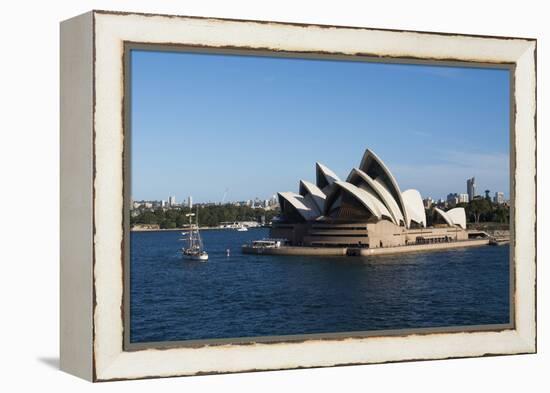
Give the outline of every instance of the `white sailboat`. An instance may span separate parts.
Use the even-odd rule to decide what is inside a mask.
[[[196,224],[192,224],[192,217],[196,215],[194,213],[190,213],[185,215],[189,218],[189,229],[187,233],[187,238],[181,239],[187,241],[187,248],[182,248],[182,252],[185,258],[194,260],[207,261],[208,259],[208,255],[203,246],[202,240],[200,236],[198,222],[198,217]]]

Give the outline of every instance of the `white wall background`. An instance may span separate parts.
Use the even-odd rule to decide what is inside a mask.
[[[548,330],[547,256],[548,222],[542,219],[548,215],[547,203],[539,196],[548,190],[547,166],[548,162],[544,121],[548,110],[548,79],[545,71],[550,66],[548,13],[542,2],[528,0],[518,1],[380,1],[374,2],[341,0],[333,2],[286,0],[264,2],[240,0],[134,1],[111,0],[93,1],[57,1],[53,2],[18,0],[4,3],[0,15],[0,134],[0,221],[0,299],[2,310],[0,326],[0,390],[5,392],[22,389],[121,391],[143,392],[160,389],[174,391],[202,391],[283,392],[316,390],[322,392],[349,390],[447,392],[490,391],[540,391],[549,384],[546,373],[550,364]],[[302,370],[110,383],[92,385],[58,371],[58,183],[58,124],[59,22],[92,9],[100,9],[312,23],[494,35],[538,37],[538,185],[539,195],[538,218],[538,312],[539,354],[531,355]]]

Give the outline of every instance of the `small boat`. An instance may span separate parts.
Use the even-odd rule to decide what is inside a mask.
[[[248,231],[248,228],[244,226],[238,226],[236,230],[240,232]]]
[[[496,246],[504,245],[505,244],[509,244],[510,240],[510,238],[508,237],[504,237],[491,237],[489,241],[489,245]]]
[[[284,247],[288,245],[288,240],[286,239],[266,238],[268,239],[257,240],[253,241],[242,246],[242,252],[246,254],[254,254],[273,253],[272,249],[278,249]]]
[[[204,248],[202,240],[200,236],[198,222],[198,218],[196,224],[192,224],[192,218],[196,214],[191,213],[186,215],[189,219],[189,231],[186,233],[187,237],[179,240],[187,241],[187,247],[181,250],[184,257],[188,259],[202,261],[208,261],[208,255]]]
[[[285,245],[288,241],[285,239],[266,238],[261,240],[256,240],[246,246],[253,248],[280,248],[280,247]]]

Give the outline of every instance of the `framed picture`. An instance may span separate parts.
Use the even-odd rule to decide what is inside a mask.
[[[97,381],[515,354],[536,353],[536,40],[530,39],[161,15],[93,11],[61,23],[61,369],[86,379]]]

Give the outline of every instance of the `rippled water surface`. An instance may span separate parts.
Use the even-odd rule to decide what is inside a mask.
[[[247,232],[228,230],[201,231],[210,259],[207,263],[184,260],[178,252],[184,243],[179,241],[180,232],[131,232],[130,307],[131,321],[130,340],[135,343],[178,340],[285,335],[409,328],[438,327],[509,323],[509,246],[487,246],[436,252],[414,253],[406,255],[362,257],[294,257],[243,255],[239,247],[247,241],[269,236],[267,229],[254,229]],[[227,257],[225,251],[229,247],[232,256]]]

